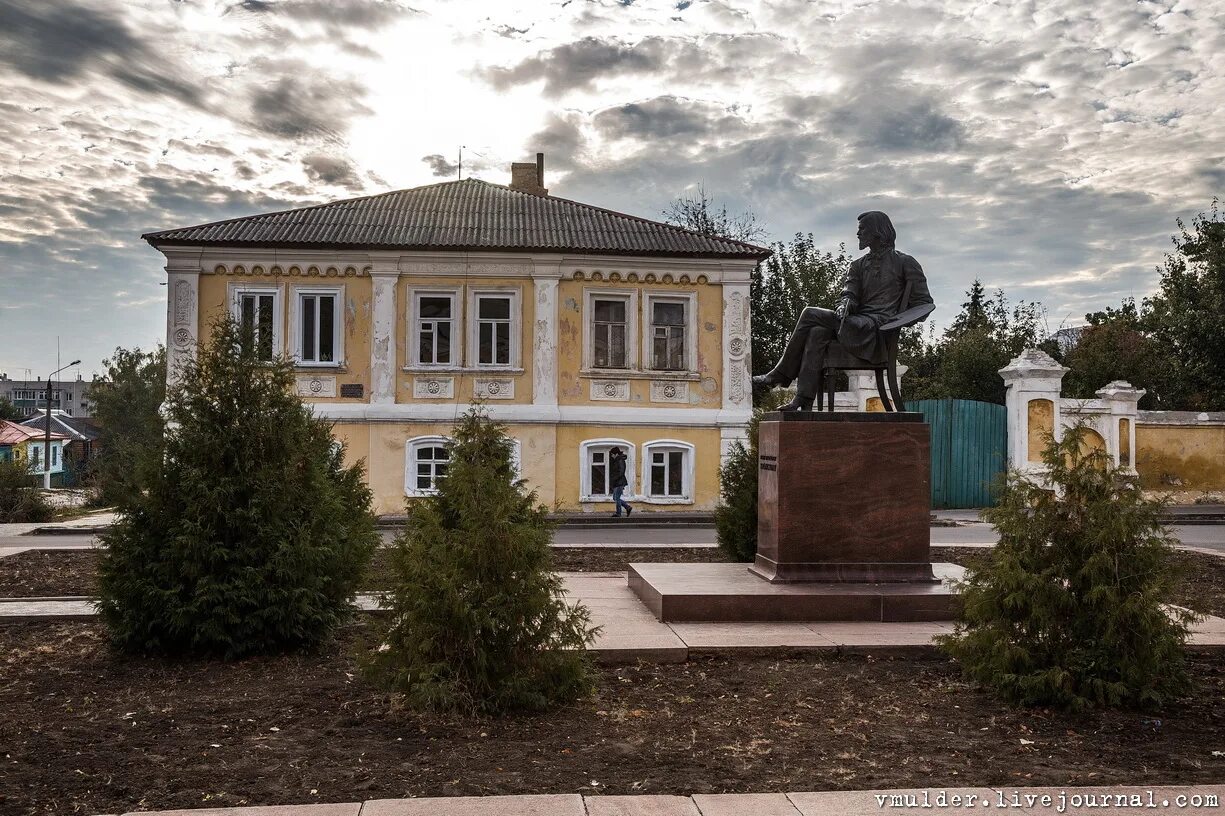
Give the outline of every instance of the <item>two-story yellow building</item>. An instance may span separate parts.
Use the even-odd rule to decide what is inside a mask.
[[[445,441],[455,419],[475,400],[483,401],[515,440],[519,470],[546,504],[569,510],[611,510],[607,451],[616,444],[628,452],[629,499],[659,509],[706,510],[718,501],[718,466],[732,440],[742,438],[751,412],[749,279],[769,250],[551,196],[543,186],[543,157],[513,167],[510,187],[469,179],[144,235],[165,256],[168,276],[167,345],[170,369],[192,352],[214,318],[227,311],[254,329],[260,353],[295,360],[298,393],[334,424],[352,459],[365,458],[377,513],[400,513],[406,497],[427,495],[448,466]]]

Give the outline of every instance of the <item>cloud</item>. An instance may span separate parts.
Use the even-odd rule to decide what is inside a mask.
[[[316,72],[304,63],[295,61],[266,61],[253,64],[250,71],[257,75],[269,75],[271,79],[259,81],[250,88],[251,124],[268,134],[288,139],[323,138],[337,141],[349,128],[352,118],[373,112],[360,101],[366,94],[366,88],[355,79],[330,77]]]
[[[556,96],[571,90],[590,87],[596,79],[604,76],[653,72],[662,68],[668,56],[668,48],[665,40],[658,37],[649,37],[632,44],[592,37],[586,38],[549,49],[510,68],[497,67],[485,69],[483,75],[496,89],[505,90],[513,86],[545,79],[545,94]]]
[[[589,36],[542,51],[509,67],[488,67],[477,73],[499,91],[544,79],[544,94],[555,97],[577,90],[593,90],[598,80],[609,80],[621,77],[654,76],[680,82],[731,80],[749,75],[768,63],[776,71],[806,63],[806,58],[782,47],[783,41],[777,34],[749,32],[731,34],[717,33],[699,37],[676,37],[648,36],[630,44],[613,37]]]
[[[277,2],[270,0],[244,0],[234,5],[243,11],[259,14],[277,15],[300,21],[324,23],[333,27],[380,29],[404,15],[421,11],[391,0],[345,0],[339,3],[332,0],[284,0]]]
[[[196,107],[203,106],[203,97],[199,87],[175,75],[179,72],[172,60],[134,33],[123,20],[94,5],[80,5],[70,0],[40,0],[36,3],[25,3],[18,0],[0,0],[0,61],[32,79],[55,84],[79,83],[92,74],[107,76],[138,92],[169,97]]]
[[[323,154],[312,154],[301,160],[307,176],[312,181],[323,184],[343,187],[354,192],[359,192],[364,189],[364,185],[356,168],[349,160],[334,156]]]
[[[580,125],[584,118],[579,114],[572,112],[564,114],[551,114],[547,117],[545,125],[528,138],[525,145],[529,153],[544,152],[546,156],[546,173],[550,170],[571,170],[582,167],[586,158],[587,140]]]
[[[719,104],[667,95],[643,101],[629,103],[601,111],[594,116],[592,122],[595,129],[608,139],[668,139],[707,136],[717,131],[724,137],[742,133],[745,127],[744,121]]]
[[[429,165],[432,173],[435,177],[444,178],[450,178],[456,176],[458,169],[458,164],[450,161],[440,154],[430,154],[432,155],[423,156],[421,160]]]

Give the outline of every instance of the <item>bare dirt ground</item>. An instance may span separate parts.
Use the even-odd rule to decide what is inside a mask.
[[[353,658],[357,624],[318,654],[251,659],[233,663],[122,657],[111,652],[98,622],[8,624],[0,627],[0,712],[0,813],[101,813],[140,809],[351,801],[384,797],[574,792],[624,794],[899,788],[926,786],[1181,784],[1219,782],[1225,772],[1225,759],[1211,755],[1225,721],[1225,655],[1196,655],[1191,666],[1199,689],[1189,702],[1157,713],[1116,712],[1077,718],[1044,710],[1012,710],[962,680],[954,665],[943,659],[877,659],[860,655],[701,656],[685,664],[600,667],[595,695],[547,714],[494,720],[441,718],[405,713],[391,697],[366,685]]]

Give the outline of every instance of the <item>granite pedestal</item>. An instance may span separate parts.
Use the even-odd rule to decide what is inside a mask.
[[[930,428],[917,413],[841,413],[805,412],[766,414],[759,431],[759,518],[757,555],[753,564],[630,564],[629,585],[661,621],[831,621],[835,620],[914,621],[949,620],[956,616],[958,598],[951,584],[964,574],[960,566],[930,563]]]

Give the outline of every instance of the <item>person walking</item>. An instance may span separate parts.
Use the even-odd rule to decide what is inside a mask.
[[[618,446],[614,446],[609,450],[610,472],[610,481],[615,509],[613,516],[620,517],[623,506],[627,518],[632,514],[632,507],[622,499],[625,488],[629,485],[626,475],[626,465],[627,457],[625,452]]]

